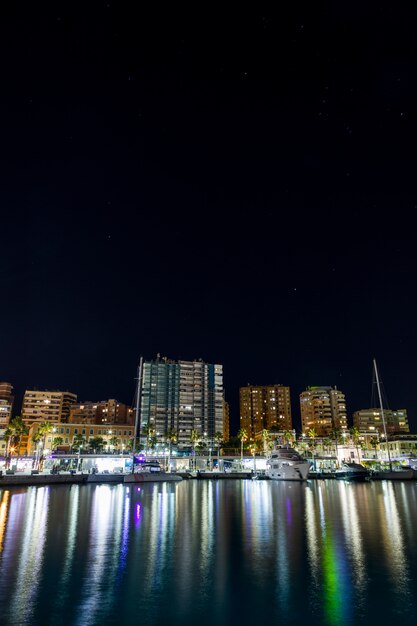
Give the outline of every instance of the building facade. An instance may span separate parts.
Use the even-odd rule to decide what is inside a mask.
[[[151,431],[158,443],[164,443],[170,431],[176,431],[178,448],[189,448],[192,444],[192,431],[196,432],[199,439],[213,442],[215,434],[224,430],[224,411],[223,372],[222,365],[205,363],[201,360],[191,361],[175,361],[157,356],[155,360],[143,362],[139,388],[140,392],[140,430],[142,442],[147,436],[143,433]]]
[[[21,416],[25,422],[30,423],[36,421],[48,421],[62,423],[68,422],[70,413],[71,406],[76,403],[77,395],[68,391],[50,391],[26,390],[23,400]]]
[[[400,459],[406,457],[410,457],[410,462],[412,459],[412,464],[414,467],[417,463],[417,435],[403,435],[398,437],[389,438],[388,445],[390,453],[391,459]],[[387,442],[383,438],[380,442],[380,448],[383,453],[387,453]]]
[[[133,425],[134,421],[134,412],[132,408],[114,399],[97,402],[86,402],[73,404],[70,408],[69,419],[69,423],[107,424],[107,425],[120,424],[128,424]]]
[[[223,432],[222,430],[223,437],[223,441],[228,441],[230,437],[230,407],[228,402],[224,399],[223,402]]]
[[[315,430],[316,436],[323,437],[330,436],[333,430],[337,429],[343,432],[347,430],[347,416],[345,396],[339,389],[328,386],[324,387],[313,386],[308,388],[300,394],[300,405],[302,428],[303,433],[308,435],[308,431]]]
[[[132,449],[133,426],[128,424],[123,424],[115,425],[110,428],[102,425],[90,424],[83,423],[79,424],[56,422],[52,424],[52,431],[48,433],[45,438],[45,451],[51,451],[54,447],[54,441],[58,438],[62,439],[62,444],[58,445],[60,449],[70,452],[75,436],[83,436],[85,443],[83,446],[84,453],[90,449],[89,440],[99,437],[103,438],[103,446],[102,450],[106,452],[126,452]],[[33,422],[30,427],[29,433],[27,437],[22,439],[22,452],[34,456],[36,449],[36,445],[33,441],[33,437],[39,429],[40,423]]]
[[[5,429],[9,423],[12,416],[13,404],[14,398],[12,394],[13,392],[13,388],[11,384],[7,382],[0,381],[0,430]]]
[[[383,425],[382,412],[380,408],[369,408],[360,410],[353,413],[353,425],[361,432],[377,432],[384,435],[384,429]],[[409,426],[407,413],[407,409],[392,410],[384,409],[384,417],[387,434],[394,434],[409,433]]]
[[[267,386],[254,386],[250,385],[240,388],[240,427],[245,429],[248,433],[249,437],[254,439],[262,437],[262,430],[265,429],[269,430],[273,429],[279,431],[288,431],[292,429],[292,417],[290,393],[290,387],[278,384]]]

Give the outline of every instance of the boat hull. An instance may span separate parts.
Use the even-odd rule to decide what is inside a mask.
[[[182,481],[182,477],[176,474],[167,473],[163,472],[136,472],[132,474],[126,474],[124,477],[124,483],[132,483],[155,482],[177,482]]]
[[[378,471],[372,474],[372,480],[410,480],[414,478],[414,472],[411,468],[410,470],[388,471]]]
[[[370,479],[372,473],[367,468],[358,463],[352,462],[350,463],[344,463],[340,469],[336,470],[335,474],[335,478],[337,479],[355,482],[363,482]]]
[[[339,480],[343,480],[353,482],[364,482],[370,479],[370,474],[368,473],[358,473],[352,472],[346,471],[348,472],[342,472],[344,471],[338,472],[336,470],[335,474],[335,478]]]
[[[275,462],[273,467],[267,469],[265,476],[271,480],[284,481],[306,481],[308,475],[310,466],[308,462],[303,463],[285,464],[277,463]]]

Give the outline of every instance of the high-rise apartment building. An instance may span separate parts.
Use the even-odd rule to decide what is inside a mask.
[[[77,395],[68,391],[48,391],[26,390],[23,400],[21,417],[27,422],[31,422],[39,420],[68,423],[71,406],[77,401]]]
[[[5,428],[8,424],[10,420],[12,415],[13,405],[14,398],[12,394],[13,388],[11,384],[7,382],[0,381],[0,429]]]
[[[273,429],[284,431],[292,429],[292,418],[290,392],[290,387],[278,384],[277,385],[261,386],[254,386],[250,385],[240,388],[240,427],[245,429],[251,438],[258,438],[262,436],[262,429]]]
[[[157,356],[155,360],[143,362],[140,385],[140,429],[143,437],[144,429],[151,428],[159,443],[165,441],[167,433],[171,430],[176,431],[179,449],[191,446],[191,432],[196,431],[199,437],[208,441],[212,440],[217,432],[223,433],[223,372],[222,365],[205,363],[201,360],[191,361],[175,361]]]
[[[308,388],[300,394],[300,404],[302,428],[303,433],[307,434],[310,429],[314,430],[318,436],[322,437],[331,435],[333,429],[337,429],[343,431],[347,431],[347,417],[345,395],[335,387],[321,387],[315,386]]]
[[[132,425],[134,422],[134,412],[132,408],[114,399],[97,402],[87,402],[74,404],[70,408],[69,423],[80,424],[84,423],[91,424],[127,424]]]
[[[223,437],[223,441],[228,441],[230,437],[230,407],[228,402],[224,399],[223,402],[223,432],[222,430]]]
[[[360,410],[353,413],[353,425],[361,432],[377,432],[380,434],[384,434],[383,422],[382,417],[382,413],[380,408],[369,408]],[[407,413],[406,409],[395,410],[384,409],[384,417],[387,434],[394,434],[409,433],[409,426]]]

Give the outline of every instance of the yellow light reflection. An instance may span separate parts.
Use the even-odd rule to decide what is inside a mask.
[[[398,596],[402,597],[402,602],[409,593],[409,578],[408,565],[401,524],[397,506],[395,488],[398,487],[389,481],[384,481],[383,487],[384,499],[384,506],[382,509],[384,520],[381,524],[383,539],[387,560],[387,566],[391,573],[391,581]]]
[[[42,568],[46,538],[48,513],[49,509],[49,488],[33,487],[28,489],[24,502],[23,529],[24,533],[23,539],[20,543],[20,551],[16,564],[17,577],[14,589],[11,593],[10,606],[10,614],[14,617],[18,616],[20,623],[31,623],[41,578],[40,573]],[[26,520],[32,520],[31,524]]]
[[[3,549],[3,543],[6,527],[7,521],[7,517],[9,498],[10,492],[6,490],[2,495],[0,506],[0,555]]]

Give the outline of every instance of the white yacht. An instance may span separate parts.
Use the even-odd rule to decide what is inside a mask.
[[[266,476],[273,480],[284,480],[301,481],[306,480],[309,471],[310,465],[296,450],[288,446],[280,446],[271,450],[271,455],[268,457],[266,465]]]

